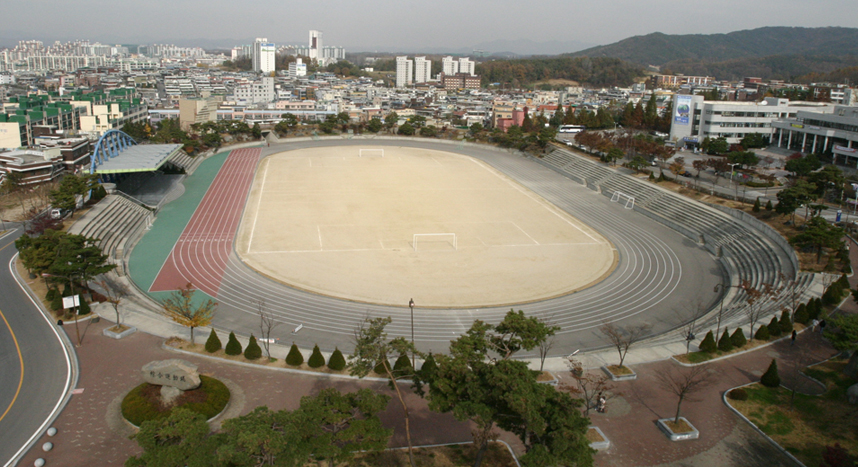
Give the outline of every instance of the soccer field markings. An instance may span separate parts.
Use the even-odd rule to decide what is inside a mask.
[[[254,218],[253,223],[251,227],[251,231],[249,236],[247,249],[247,253],[250,253],[254,235],[260,209],[261,202],[263,197],[264,190],[267,177],[268,169],[270,165],[270,159],[266,157],[265,162],[265,166],[257,202],[256,210],[254,214]],[[252,191],[252,185],[251,188]]]

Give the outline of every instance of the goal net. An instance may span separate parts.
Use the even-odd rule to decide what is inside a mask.
[[[369,149],[359,148],[359,157],[384,157],[384,149]]]
[[[457,250],[457,237],[455,233],[426,233],[422,234],[413,234],[413,247],[414,251],[418,251],[418,244],[421,249],[430,249],[434,250],[449,249]]]
[[[625,209],[634,209],[635,197],[631,196],[618,191],[615,191],[612,196],[611,201],[616,203],[625,201]]]

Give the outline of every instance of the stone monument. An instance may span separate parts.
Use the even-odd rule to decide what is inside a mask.
[[[152,385],[161,385],[161,396],[162,402],[166,405],[171,405],[179,395],[188,390],[192,390],[198,388],[201,383],[197,370],[197,366],[187,361],[179,359],[168,359],[170,360],[153,361],[143,366],[141,371],[144,380]]]

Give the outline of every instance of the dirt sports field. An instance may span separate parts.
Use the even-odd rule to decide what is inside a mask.
[[[356,301],[400,305],[412,298],[422,307],[474,307],[522,303],[570,293],[596,283],[611,272],[616,263],[616,253],[611,244],[598,233],[510,179],[473,158],[427,149],[385,147],[383,151],[351,146],[293,150],[269,156],[260,163],[240,226],[235,250],[248,265],[267,276],[302,289]]]

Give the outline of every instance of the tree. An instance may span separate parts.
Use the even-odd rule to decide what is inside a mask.
[[[826,327],[825,336],[837,350],[844,351],[852,351],[851,356],[844,370],[846,374],[853,378],[858,377],[858,315],[853,314],[851,315],[845,315],[833,316],[829,318],[830,325]]]
[[[70,281],[79,280],[84,286],[98,275],[105,274],[115,269],[116,265],[107,264],[107,257],[98,246],[99,239],[59,232],[51,238],[55,245],[54,258],[48,269],[49,273],[56,276],[66,278]]]
[[[802,204],[806,205],[813,200],[813,195],[816,189],[815,185],[798,179],[792,186],[784,189],[777,193],[778,203],[774,210],[781,215],[790,215],[793,222],[795,217],[795,210],[799,208]]]
[[[372,133],[378,133],[384,126],[380,119],[376,118],[371,118],[368,123],[367,126],[367,131],[368,131]]]
[[[398,130],[398,134],[406,136],[413,136],[415,132],[415,128],[409,123],[407,122],[402,125],[399,126]]]
[[[673,162],[670,164],[669,168],[674,175],[683,175],[685,171],[685,158],[680,156],[675,158]]]
[[[399,115],[395,112],[391,112],[386,116],[384,117],[385,127],[389,130],[390,130],[395,126],[396,126],[399,120]]]
[[[327,460],[329,466],[346,463],[352,459],[355,453],[362,451],[377,451],[385,448],[393,431],[384,428],[378,414],[386,409],[390,396],[377,394],[370,389],[362,389],[357,392],[344,394],[333,388],[327,388],[320,391],[318,395],[301,397],[300,408],[295,412],[295,421],[302,438],[313,458],[317,460]]]
[[[224,441],[217,449],[217,456],[222,465],[241,467],[272,466],[301,466],[309,459],[310,453],[309,446],[301,441],[301,434],[293,413],[285,411],[273,411],[263,405],[242,416],[226,420],[223,424]]]
[[[772,359],[771,363],[766,371],[762,376],[760,382],[765,386],[771,388],[777,388],[780,384],[780,378],[778,374],[778,369],[777,364],[775,359]]]
[[[812,172],[818,169],[822,166],[821,163],[815,155],[811,154],[804,157],[793,159],[788,159],[785,165],[785,170],[793,173],[797,177],[805,177]]]
[[[262,352],[260,348],[254,335],[251,334],[248,344],[244,351],[244,355],[246,359],[251,360],[256,360],[262,357]]]
[[[750,151],[734,151],[727,154],[727,158],[730,163],[735,164],[740,164],[740,167],[751,167],[756,166],[759,162],[759,158],[754,152]]]
[[[273,318],[266,310],[266,303],[264,299],[260,299],[251,301],[255,306],[260,318],[260,331],[262,338],[263,345],[265,349],[267,358],[271,358],[270,352],[271,334],[274,329],[281,324],[281,323]]]
[[[733,347],[739,349],[745,346],[747,342],[747,340],[742,329],[743,328],[737,328],[730,337]]]
[[[117,326],[121,325],[119,306],[122,301],[129,293],[127,287],[123,284],[115,280],[110,280],[105,278],[97,283],[103,292],[107,302],[113,307],[116,315],[116,324]]]
[[[296,367],[304,363],[304,359],[303,356],[294,341],[285,360],[288,365]]]
[[[216,352],[222,348],[222,344],[213,327],[208,338],[205,345],[205,349],[208,353],[212,353]]]
[[[732,350],[733,346],[731,338],[727,328],[725,326],[724,332],[719,340],[718,345],[718,349],[724,352],[728,352]]]
[[[319,345],[315,345],[313,349],[312,353],[308,361],[308,365],[312,368],[319,368],[325,365],[325,360],[318,346]]]
[[[389,339],[384,328],[393,320],[389,317],[372,319],[368,317],[358,325],[355,331],[355,349],[349,360],[350,374],[362,378],[366,376],[374,369],[377,364],[381,365],[386,374],[403,410],[410,466],[415,467],[413,455],[413,445],[411,437],[410,418],[410,411],[397,382],[398,379],[404,378],[415,375],[395,375],[389,364],[389,360],[392,355],[409,354],[409,353],[421,355],[410,341],[401,337]]]
[[[708,145],[705,149],[708,155],[718,155],[726,153],[729,151],[729,144],[725,138],[721,137],[722,138],[718,138],[710,140]]]
[[[842,239],[844,234],[843,229],[833,225],[821,217],[812,217],[806,225],[806,229],[790,239],[790,243],[804,247],[814,247],[817,251],[817,263],[821,262],[821,258],[824,248],[839,250],[843,243]]]
[[[584,402],[584,415],[588,416],[591,408],[596,406],[599,397],[602,396],[609,400],[611,392],[614,388],[610,378],[603,372],[587,372],[581,363],[570,356],[567,359],[567,365],[570,369],[570,373],[575,382],[575,386],[569,386],[564,384],[560,389],[565,389],[581,397]]]
[[[761,210],[761,206],[760,199],[761,198],[757,197],[754,204],[752,208],[752,211],[755,213],[759,213]]]
[[[128,459],[125,465],[131,467],[168,466],[209,467],[216,464],[216,458],[214,454],[219,444],[221,438],[216,435],[211,435],[208,424],[202,415],[183,408],[177,408],[164,418],[147,421],[142,424],[138,433],[133,437],[144,452],[138,456],[133,456]]]
[[[260,139],[262,134],[261,129],[258,123],[256,122],[252,125],[251,133],[254,139]]]
[[[609,165],[613,165],[616,161],[624,158],[625,154],[622,149],[614,147],[609,150],[605,156],[605,160]]]
[[[342,371],[346,366],[346,362],[344,357],[341,351],[336,347],[335,350],[331,355],[328,361],[327,365],[331,370],[338,371]]]
[[[613,323],[604,323],[599,329],[608,339],[613,347],[618,351],[620,359],[617,367],[623,367],[624,360],[629,349],[636,343],[648,335],[651,328],[650,324],[644,324],[624,326],[619,326]]]
[[[674,419],[674,423],[678,423],[681,415],[681,404],[686,400],[692,401],[690,396],[704,388],[710,383],[712,374],[707,365],[699,365],[678,370],[672,365],[655,374],[661,388],[677,397],[677,405]]]
[[[717,349],[717,344],[715,340],[714,336],[711,330],[705,335],[699,346],[700,351],[710,353],[714,353]]]
[[[432,125],[428,125],[430,126],[421,127],[419,131],[420,136],[427,137],[436,137],[438,133],[438,131],[436,127]]]
[[[235,356],[242,354],[242,347],[240,343],[235,336],[234,332],[230,332],[225,350],[226,355]]]
[[[170,297],[161,302],[162,310],[163,314],[178,324],[189,328],[192,346],[194,343],[194,329],[198,327],[209,325],[214,315],[217,305],[217,303],[210,299],[198,304],[194,303],[193,295],[197,291],[189,281],[185,287],[173,292]]]

